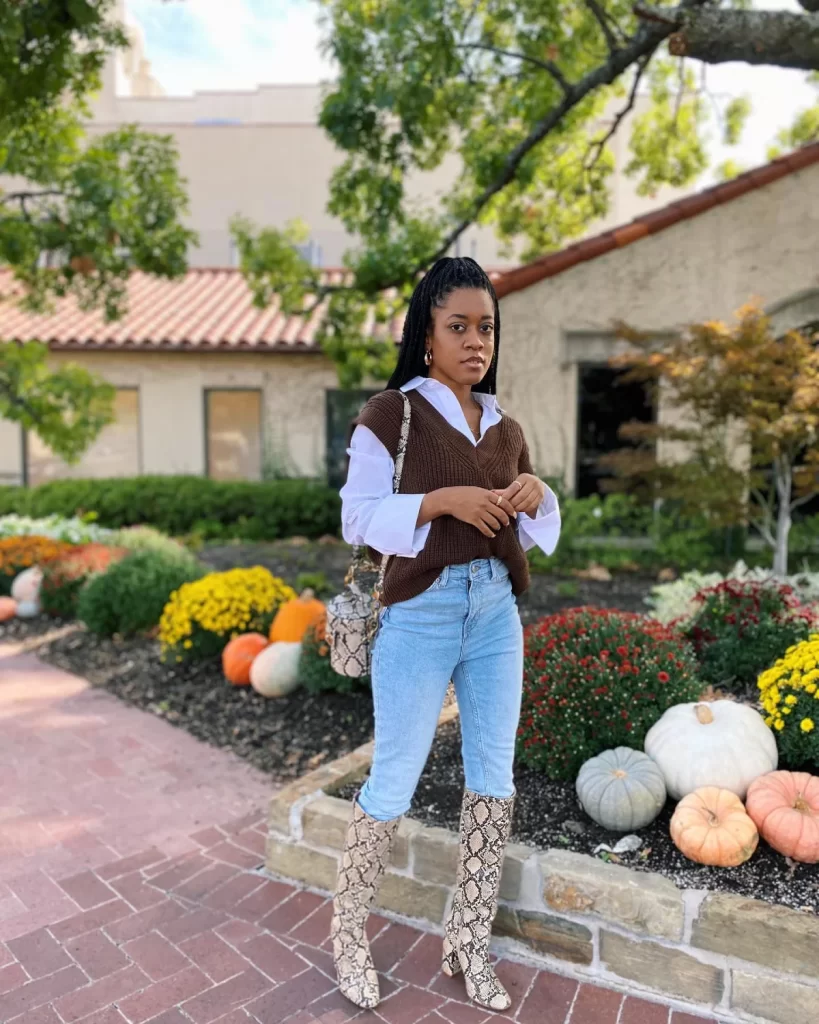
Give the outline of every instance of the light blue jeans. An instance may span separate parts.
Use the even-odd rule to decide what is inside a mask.
[[[454,682],[460,713],[466,788],[483,795],[506,799],[514,794],[513,759],[521,704],[523,660],[522,626],[505,564],[496,558],[448,567],[424,593],[383,609],[373,652],[372,675],[375,721],[375,747],[370,776],[357,797],[362,810],[376,820],[390,820],[407,812],[429,753],[449,680]]]

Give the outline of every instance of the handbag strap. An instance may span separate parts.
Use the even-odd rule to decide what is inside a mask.
[[[394,460],[393,489],[394,494],[399,492],[410,427],[411,413],[411,404],[405,392],[399,392],[403,400],[403,413],[398,446]],[[352,550],[352,560],[345,581],[346,586],[355,583],[357,573],[363,570],[367,562],[366,547],[362,545],[355,545]],[[390,555],[383,555],[379,567],[379,575],[374,594],[375,600],[379,601]]]

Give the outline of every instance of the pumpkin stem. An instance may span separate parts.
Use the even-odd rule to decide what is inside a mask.
[[[621,769],[616,769],[613,773],[614,777],[619,778],[625,778],[629,775],[627,772]]]
[[[312,600],[315,596],[315,591],[311,588],[306,588],[301,592],[299,600],[303,601],[307,601]]]
[[[712,711],[707,704],[697,704],[694,709],[698,720],[701,724],[711,724],[714,720],[714,716]]]
[[[712,811],[708,810],[708,820],[710,826],[715,827],[720,824],[720,820],[716,814]]]
[[[810,811],[810,807],[804,798],[801,793],[797,794],[797,795],[793,805],[796,810],[802,813],[806,813]]]

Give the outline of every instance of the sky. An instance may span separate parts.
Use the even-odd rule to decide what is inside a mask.
[[[128,14],[142,29],[154,75],[169,95],[187,95],[197,90],[228,90],[251,89],[260,84],[307,84],[331,79],[332,69],[322,54],[317,0],[126,0]],[[715,124],[711,149],[715,164],[729,157],[745,168],[764,163],[766,150],[779,128],[791,122],[798,111],[816,101],[816,91],[806,83],[804,73],[775,68],[730,64],[707,68],[708,90],[721,101],[746,93],[751,98],[753,111],[740,145],[726,150],[718,141]],[[795,0],[755,0],[754,6],[803,12]]]

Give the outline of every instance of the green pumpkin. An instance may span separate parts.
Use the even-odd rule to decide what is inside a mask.
[[[655,762],[642,752],[619,746],[585,762],[578,775],[576,787],[579,800],[584,810],[596,823],[609,830],[619,832],[630,832],[646,826],[656,818],[665,804],[667,796],[663,774]]]

